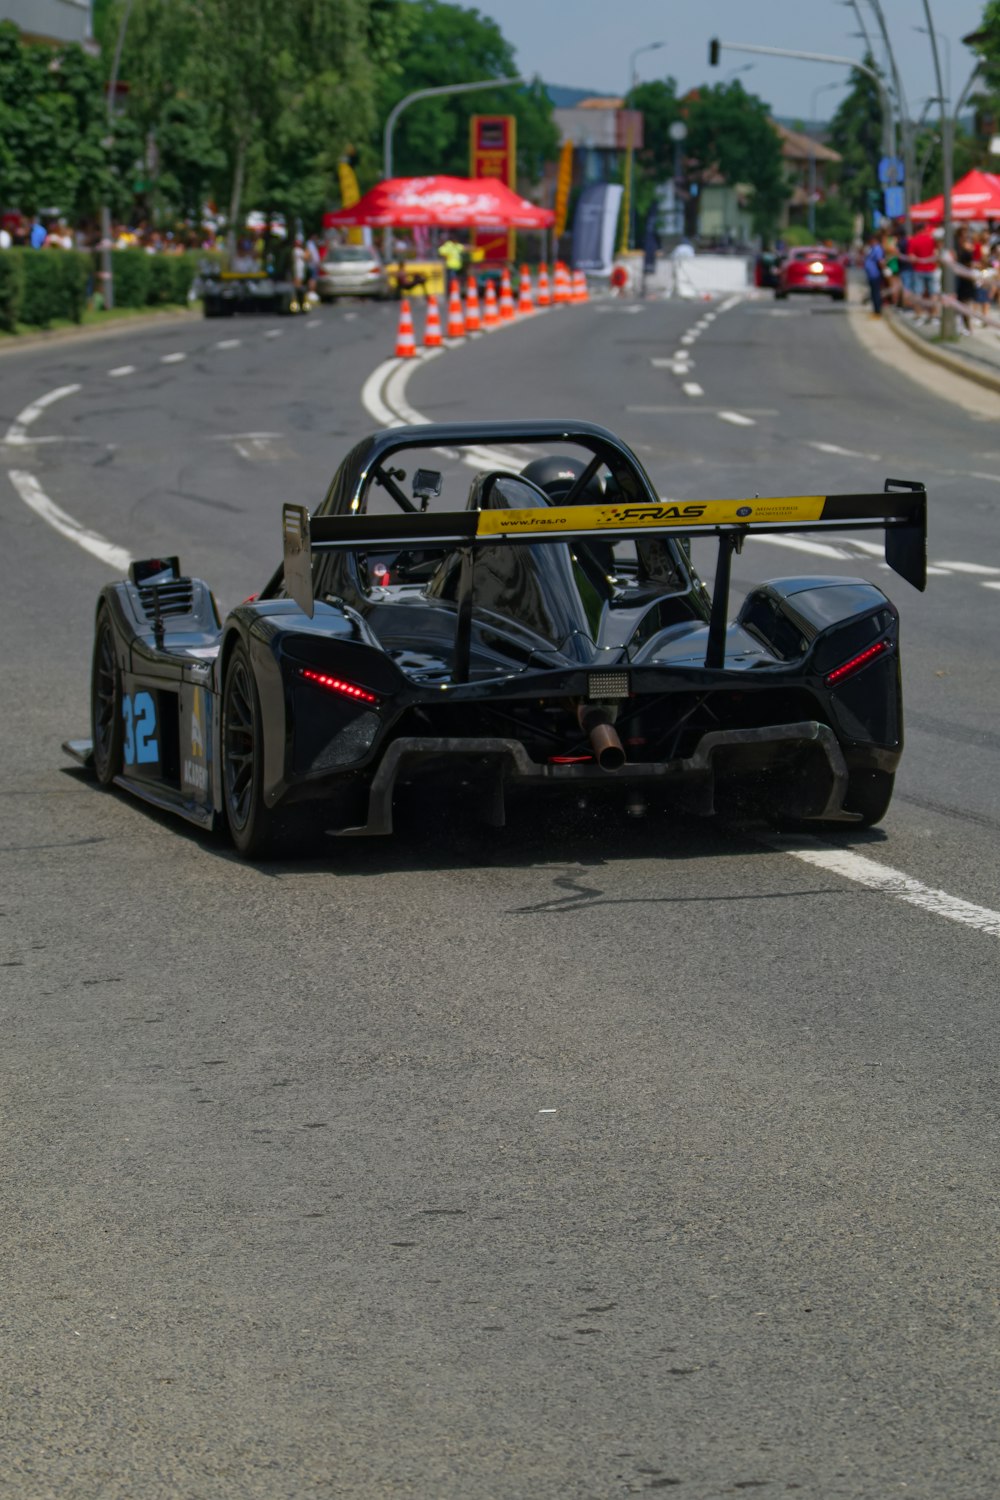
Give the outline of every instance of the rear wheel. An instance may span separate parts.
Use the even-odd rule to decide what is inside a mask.
[[[259,695],[248,653],[241,642],[234,647],[227,663],[224,683],[222,713],[222,771],[225,812],[233,843],[239,852],[249,857],[265,857],[276,850],[279,830],[276,814],[265,806],[262,789],[264,741]]]
[[[121,771],[124,734],[121,683],[116,656],[114,631],[108,608],[102,605],[97,618],[92,663],[91,690],[91,730],[94,770],[100,783],[107,787]]]

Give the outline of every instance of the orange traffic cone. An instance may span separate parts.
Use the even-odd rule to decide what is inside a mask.
[[[408,299],[403,298],[400,305],[400,313],[395,352],[397,358],[411,358],[416,356],[416,350],[410,305]]]
[[[530,274],[528,267],[524,264],[521,269],[520,285],[518,306],[517,310],[519,315],[526,315],[534,312]]]
[[[554,293],[554,303],[563,304],[570,300],[568,273],[567,268],[563,262],[556,262],[554,277],[555,282]]]
[[[588,300],[588,295],[585,276],[581,270],[576,270],[573,274],[573,295],[572,300],[575,302],[584,302]]]
[[[483,324],[484,329],[494,329],[500,322],[496,295],[493,282],[491,279],[486,285]]]
[[[539,269],[536,300],[539,307],[546,307],[552,304],[552,295],[550,287],[547,264],[542,263]]]
[[[426,317],[424,337],[424,347],[441,347],[443,343],[440,318],[437,301],[435,295],[428,295],[426,307]]]
[[[474,277],[469,275],[466,286],[465,313],[465,333],[480,332],[481,326],[480,311],[477,286]]]
[[[501,276],[501,285],[499,314],[501,321],[507,321],[515,318],[515,310],[508,268],[504,267]]]
[[[465,332],[465,322],[462,307],[460,290],[458,281],[454,278],[450,281],[449,288],[448,315],[446,332],[449,339],[463,338]]]

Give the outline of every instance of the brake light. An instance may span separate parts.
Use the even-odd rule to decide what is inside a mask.
[[[829,673],[825,678],[825,685],[829,687],[839,683],[891,649],[891,642],[887,640],[877,642]]]
[[[589,754],[582,754],[578,755],[555,755],[549,757],[549,763],[555,765],[570,765],[590,762],[593,760],[593,756]]]
[[[819,260],[815,260],[809,264],[808,270],[812,274],[822,274],[826,269],[825,263]]]
[[[305,679],[328,690],[356,701],[377,705],[379,701],[376,695],[358,685],[350,683],[336,677],[306,668],[300,668],[300,675]]]

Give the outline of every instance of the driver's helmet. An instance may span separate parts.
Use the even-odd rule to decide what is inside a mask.
[[[555,504],[561,502],[588,466],[581,460],[573,456],[546,456],[534,459],[521,470],[521,476],[531,481],[546,493]],[[595,473],[588,481],[583,491],[575,497],[575,503],[597,504],[602,502],[604,495],[604,484],[599,473]]]

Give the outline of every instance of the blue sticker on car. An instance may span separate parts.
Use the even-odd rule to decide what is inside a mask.
[[[159,759],[158,742],[156,735],[156,709],[153,697],[149,692],[143,691],[134,696],[126,695],[123,700],[123,713],[125,728],[123,755],[125,765],[157,763]]]

